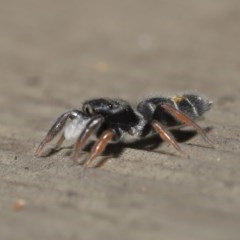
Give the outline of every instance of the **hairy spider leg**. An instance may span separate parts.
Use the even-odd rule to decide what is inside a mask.
[[[109,142],[114,136],[114,131],[110,129],[108,129],[103,132],[98,140],[94,145],[91,150],[90,156],[88,160],[87,160],[85,164],[85,168],[88,168],[94,159],[100,155],[104,150]]]
[[[184,113],[175,108],[171,105],[167,103],[166,103],[159,105],[167,111],[177,119],[181,122],[189,126],[191,126],[202,136],[204,140],[210,144],[210,146],[214,148],[214,143],[208,138],[206,134],[200,126],[188,116]]]
[[[63,128],[66,123],[67,120],[70,115],[71,115],[72,111],[68,111],[68,112],[63,113],[56,121],[50,129],[45,137],[39,145],[35,152],[35,156],[39,156],[42,150],[46,144],[53,140],[53,139]],[[65,139],[60,138],[57,144],[60,145],[61,145],[64,140]]]
[[[91,119],[82,133],[81,133],[76,142],[72,157],[72,158],[76,160],[79,155],[79,151],[83,148],[85,144],[90,137],[94,131],[95,130],[103,123],[104,119],[101,115],[96,115],[98,116],[95,116]]]
[[[153,120],[151,123],[151,124],[156,131],[164,141],[168,142],[170,144],[177,150],[185,156],[189,157],[188,154],[187,154],[182,150],[172,134],[171,133],[171,132],[166,129],[161,123],[156,120]]]

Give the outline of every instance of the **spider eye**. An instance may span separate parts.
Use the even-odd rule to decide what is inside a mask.
[[[95,111],[94,110],[90,105],[86,105],[83,110],[85,110],[83,111],[89,115],[94,115]]]

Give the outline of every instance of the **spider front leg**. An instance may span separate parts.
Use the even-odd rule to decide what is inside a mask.
[[[175,108],[171,105],[167,103],[161,105],[160,106],[177,119],[181,122],[185,124],[185,125],[192,126],[203,138],[210,146],[214,148],[214,144],[207,136],[203,129],[194,121],[188,116],[184,113]]]
[[[39,145],[35,152],[35,156],[39,157],[41,152],[45,145],[54,139],[58,133],[62,130],[66,123],[69,118],[72,119],[73,119],[81,114],[81,112],[77,110],[74,110],[63,113],[60,117],[59,117],[50,129],[45,137]],[[65,139],[64,135],[62,135],[58,141],[56,145],[59,148]]]
[[[104,119],[101,115],[98,115],[93,117],[92,118],[88,123],[85,128],[80,135],[77,140],[75,146],[72,157],[75,161],[77,159],[79,155],[79,151],[83,148],[87,141],[95,130],[103,123]]]

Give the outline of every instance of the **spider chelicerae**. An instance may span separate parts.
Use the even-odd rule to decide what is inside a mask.
[[[203,138],[207,142],[213,147],[213,144],[201,127],[194,121],[201,117],[205,112],[211,108],[212,102],[206,98],[196,94],[182,94],[169,97],[154,97],[148,98],[138,103],[136,107],[132,107],[128,102],[120,99],[115,99],[101,98],[89,100],[84,102],[81,109],[75,109],[66,112],[59,116],[42,141],[36,150],[35,156],[39,156],[44,146],[52,140],[58,133],[63,132],[56,144],[56,150],[60,147],[65,139],[69,140],[73,139],[76,140],[72,158],[77,159],[81,149],[85,146],[92,135],[97,136],[97,140],[91,149],[90,155],[88,159],[85,163],[85,167],[89,167],[95,158],[101,154],[109,142],[118,142],[123,140],[125,135],[130,135],[136,138],[144,138],[153,134],[159,134],[162,139],[172,145],[179,152],[186,155],[179,145],[170,131],[172,127],[185,126],[192,126]]]

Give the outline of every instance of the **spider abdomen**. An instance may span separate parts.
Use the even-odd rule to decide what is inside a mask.
[[[205,111],[209,110],[211,108],[212,102],[205,98],[198,95],[192,94],[181,94],[183,95],[178,95],[171,97],[159,97],[149,98],[143,101],[138,104],[137,109],[143,116],[147,120],[145,121],[150,121],[154,119],[158,120],[163,124],[167,126],[176,126],[182,123],[171,114],[160,106],[166,104],[170,104],[176,109],[182,112],[188,116],[192,119],[196,119],[203,115]]]

